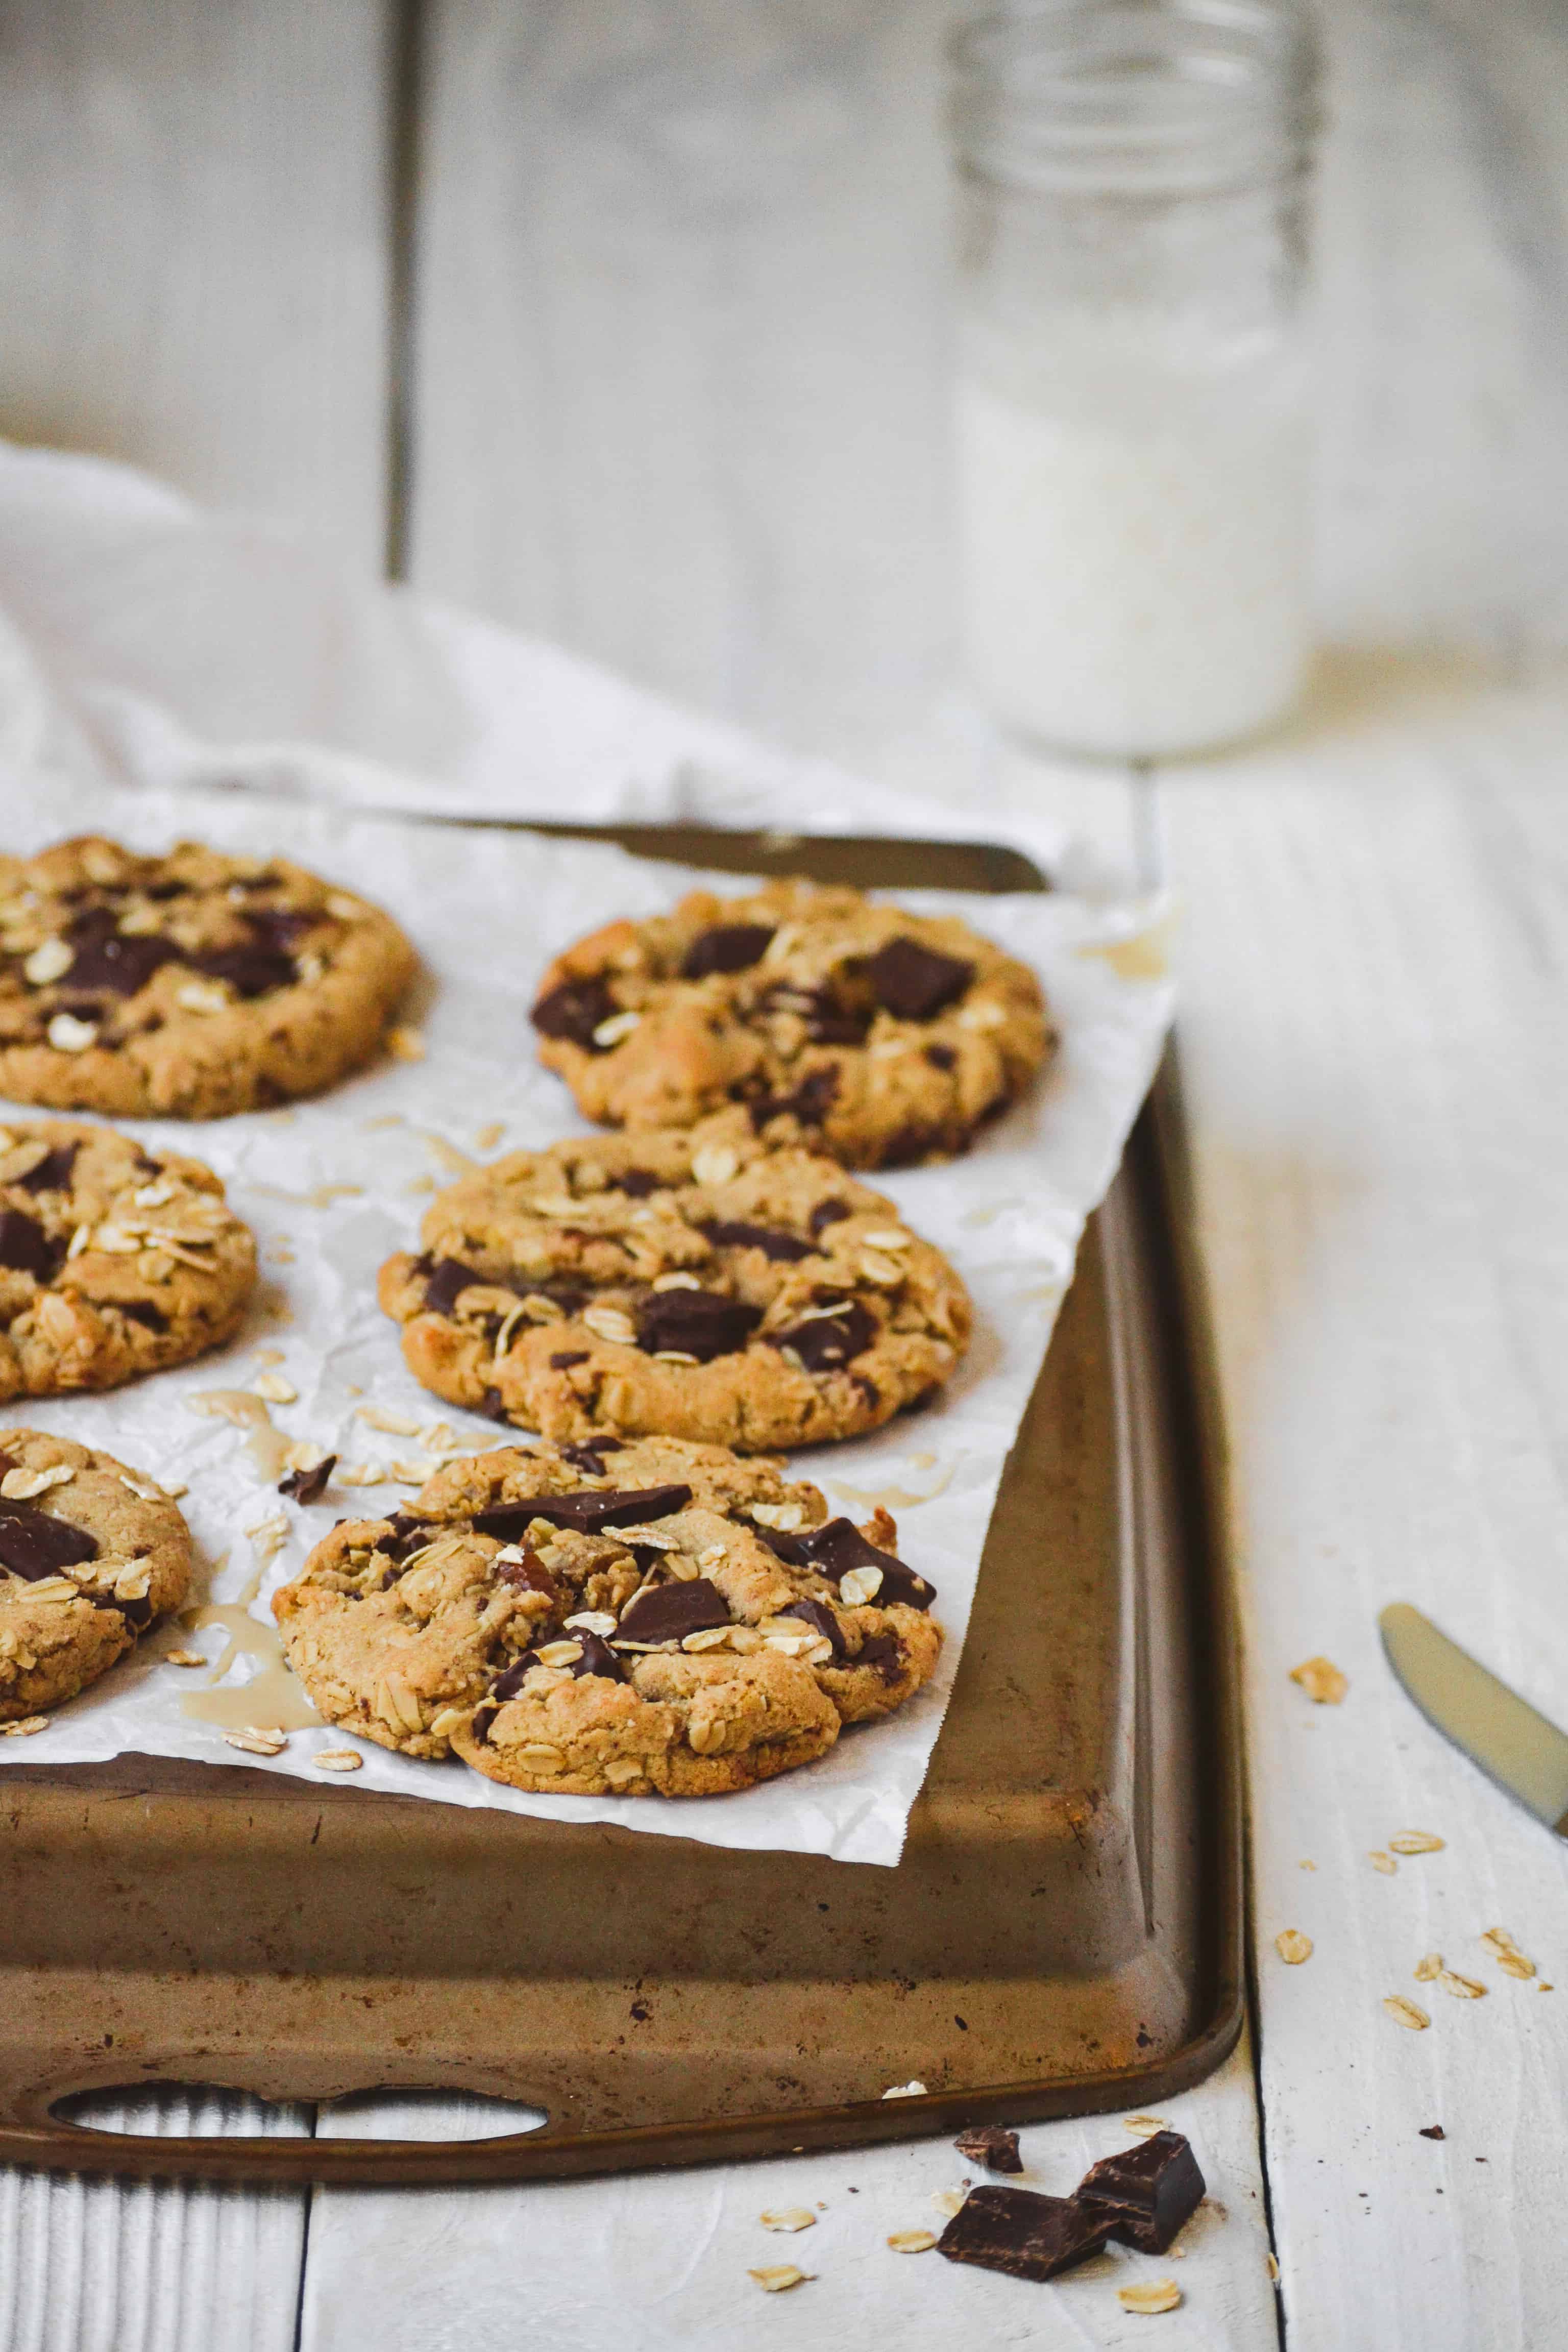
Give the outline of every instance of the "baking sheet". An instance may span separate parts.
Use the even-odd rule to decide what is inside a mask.
[[[945,1250],[969,1283],[977,1309],[973,1347],[942,1403],[870,1437],[794,1457],[837,1508],[861,1518],[880,1502],[900,1520],[901,1554],[936,1583],[946,1646],[935,1681],[889,1722],[847,1732],[819,1764],[742,1795],[686,1802],[541,1797],[499,1788],[458,1763],[424,1765],[302,1721],[271,1760],[227,1746],[222,1719],[272,1723],[304,1711],[279,1672],[268,1598],[337,1516],[388,1510],[416,1492],[419,1462],[501,1444],[494,1424],[445,1407],[414,1382],[374,1300],[375,1268],[411,1239],[432,1190],[470,1160],[584,1130],[563,1087],[534,1064],[527,1013],[539,971],[562,945],[614,912],[656,912],[700,877],[598,846],[434,828],[204,794],[118,793],[57,781],[7,793],[18,847],[93,826],[152,848],[186,832],[262,855],[280,848],[387,905],[411,933],[427,967],[416,1019],[427,1045],[421,1062],[389,1061],[317,1101],[220,1122],[126,1122],[146,1139],[195,1151],[216,1169],[261,1243],[263,1288],[241,1339],[215,1357],[109,1395],[18,1403],[11,1416],[108,1449],[163,1480],[181,1482],[200,1558],[195,1624],[172,1622],[31,1738],[0,1741],[0,1765],[89,1762],[130,1750],[323,1778],[310,1759],[323,1748],[358,1747],[365,1765],[348,1785],[753,1848],[795,1850],[879,1865],[896,1864],[958,1663],[991,1502],[1068,1282],[1084,1217],[1103,1193],[1156,1064],[1171,1012],[1160,907],[1031,895],[999,899],[911,894],[908,903],[961,911],[1040,971],[1065,1042],[1051,1073],[960,1162],[877,1178],[911,1223]],[[301,1438],[388,1476],[303,1511],[276,1495],[279,1444]],[[235,1403],[268,1370],[299,1391],[293,1403]],[[209,1666],[184,1670],[163,1662],[172,1647],[201,1648]]]

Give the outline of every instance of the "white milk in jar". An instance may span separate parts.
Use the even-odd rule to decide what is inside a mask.
[[[962,195],[956,443],[963,631],[970,680],[998,718],[1028,736],[1062,748],[1125,758],[1187,752],[1244,738],[1275,719],[1297,696],[1308,656],[1310,447],[1302,350],[1306,187],[1316,72],[1310,35],[1288,0],[1058,0],[1047,9],[969,26],[954,41],[953,116]]]

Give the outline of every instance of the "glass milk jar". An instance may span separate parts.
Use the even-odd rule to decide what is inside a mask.
[[[1000,719],[1034,740],[1066,749],[1121,757],[1190,752],[1251,735],[1285,711],[1299,691],[1309,648],[1309,442],[1302,342],[1315,61],[1308,26],[1297,10],[1258,0],[1058,0],[1029,12],[963,26],[952,41],[952,119],[960,183],[960,310],[956,421],[963,637],[971,682]]]

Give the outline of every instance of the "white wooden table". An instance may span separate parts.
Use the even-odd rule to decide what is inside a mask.
[[[1071,817],[1114,863],[1171,873],[1186,901],[1184,1060],[1231,1442],[1248,1693],[1256,1969],[1253,2048],[1166,2112],[1194,2137],[1215,2200],[1189,2233],[1162,2344],[1298,2352],[1542,2352],[1568,2328],[1568,1861],[1415,1719],[1381,1665],[1373,1621],[1385,1599],[1414,1598],[1559,1719],[1568,1715],[1568,1365],[1562,1171],[1568,1154],[1568,17],[1544,0],[1331,0],[1332,118],[1323,178],[1322,612],[1332,650],[1302,721],[1268,749],[1150,779],[984,758],[952,680],[943,425],[945,191],[932,0],[15,0],[0,17],[0,430],[135,459],[206,499],[308,522],[349,566],[379,567],[595,654],[659,687],[925,793],[1044,805]],[[517,2341],[582,2352],[833,2342],[1142,2344],[1108,2260],[1045,2290],[884,2252],[960,2170],[943,2146],[619,2183],[439,2194],[247,2194],[0,2177],[0,2352],[419,2352]],[[763,2204],[824,2200],[805,2291],[763,2304],[743,2273],[779,2250],[753,2223]],[[1119,2135],[1112,2119],[1029,2133],[1032,2179],[1057,2190]],[[1314,1707],[1287,1675],[1321,1651],[1351,1677],[1342,1706]],[[1542,1964],[1529,1983],[1501,1976],[1477,1938],[1501,1925]],[[1431,1949],[1489,1990],[1462,2003],[1411,1975]],[[1447,1842],[1384,1875],[1366,1859],[1405,1828]],[[1396,1990],[1421,2000],[1431,2028],[1402,2032],[1381,2006]],[[1313,1937],[1311,1960],[1285,1968],[1272,1938],[1292,1926]]]

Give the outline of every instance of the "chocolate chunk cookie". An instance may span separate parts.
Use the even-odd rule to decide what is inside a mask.
[[[291,1665],[327,1719],[405,1754],[434,1759],[454,1750],[484,1776],[516,1787],[562,1794],[705,1795],[733,1791],[813,1760],[833,1745],[841,1726],[889,1714],[931,1677],[942,1645],[931,1585],[895,1556],[896,1525],[883,1513],[863,1528],[830,1518],[816,1487],[784,1481],[782,1465],[664,1437],[626,1443],[605,1437],[531,1453],[510,1448],[447,1465],[394,1518],[343,1522],[312,1551],[300,1576],[273,1598]]]
[[[182,1513],[150,1479],[103,1453],[30,1430],[0,1430],[0,1720],[15,1722],[56,1706],[98,1678],[132,1647],[143,1628],[184,1601],[191,1573],[191,1540]]]
[[[403,1327],[404,1356],[418,1379],[441,1397],[563,1440],[606,1430],[624,1436],[666,1433],[753,1451],[857,1435],[927,1397],[954,1371],[968,1341],[972,1312],[964,1285],[939,1252],[908,1229],[893,1204],[818,1155],[761,1144],[743,1113],[731,1109],[689,1130],[570,1141],[541,1153],[515,1152],[440,1193],[423,1220],[423,1254],[393,1257],[380,1273],[380,1303]]]
[[[78,1122],[46,1120],[0,1126],[0,1398],[111,1388],[139,1374],[186,1360],[227,1339],[238,1326],[256,1280],[256,1248],[249,1229],[226,1207],[221,1181],[199,1160],[142,1146],[110,1129]]]
[[[548,969],[532,1014],[541,1060],[565,1078],[584,1115],[601,1123],[635,1129],[688,1127],[728,1100],[743,1102],[755,1129],[772,1140],[809,1143],[852,1167],[897,1166],[965,1150],[981,1123],[1002,1109],[1044,1061],[1055,1043],[1035,973],[955,918],[917,917],[849,891],[784,881],[734,900],[693,892],[668,918],[613,923],[571,948]]]
[[[284,860],[231,856],[186,842],[162,856],[142,856],[90,835],[63,843],[30,859],[0,856],[0,1091],[20,1101],[126,1115],[211,1118],[265,1106],[319,1090],[370,1059],[416,965],[412,948],[384,912]]]

